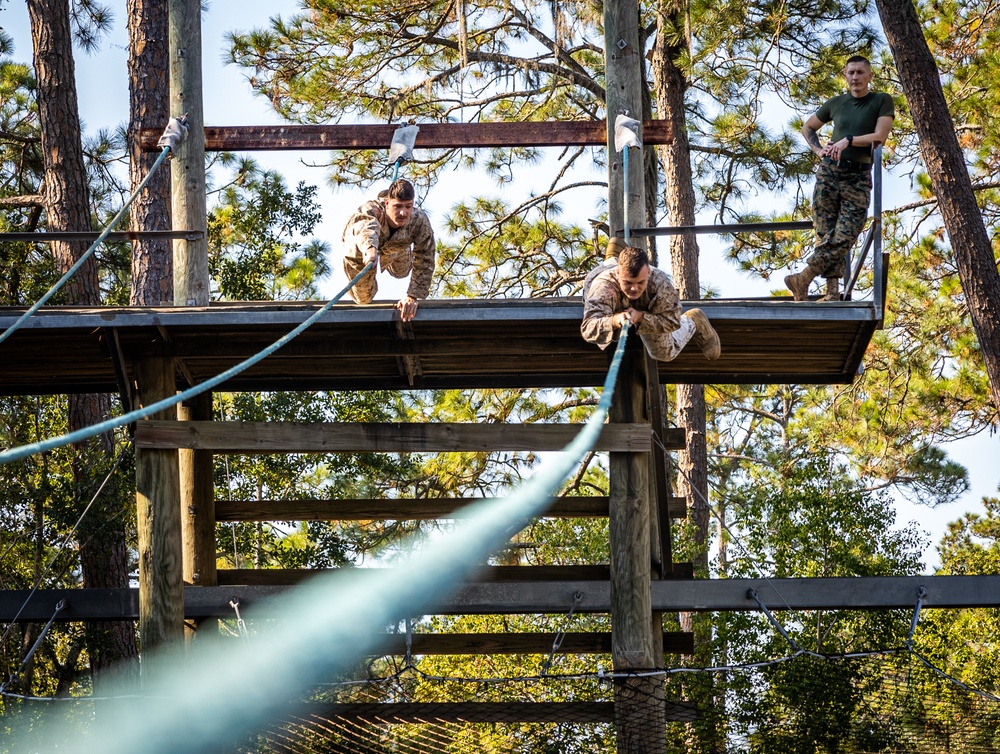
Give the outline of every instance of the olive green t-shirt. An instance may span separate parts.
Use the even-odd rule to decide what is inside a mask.
[[[825,102],[816,113],[817,118],[825,124],[832,120],[834,125],[831,143],[838,141],[848,135],[861,135],[874,133],[878,118],[885,116],[894,117],[894,104],[890,95],[880,92],[870,92],[862,98],[856,98],[848,92],[832,98]],[[870,147],[850,147],[843,151],[842,157],[851,161],[868,163],[872,161]]]

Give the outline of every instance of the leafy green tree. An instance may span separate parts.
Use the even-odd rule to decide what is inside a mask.
[[[315,198],[317,188],[300,182],[293,192],[286,187],[282,176],[276,172],[262,169],[251,159],[237,160],[230,155],[223,155],[222,164],[232,168],[232,177],[216,191],[216,201],[208,216],[209,266],[217,298],[234,301],[296,299],[312,298],[316,295],[318,282],[329,273],[327,244],[314,240],[304,243],[296,238],[310,234],[321,217]]]
[[[1000,626],[1000,611],[992,608],[972,608],[959,610],[928,610],[923,612],[914,634],[913,649],[941,672],[934,673],[911,659],[908,667],[898,667],[897,673],[912,673],[915,679],[904,689],[903,700],[896,708],[900,727],[909,735],[914,751],[925,752],[945,750],[967,752],[991,751],[1000,743],[1000,717],[996,703],[960,687],[941,673],[949,674],[970,688],[1000,697],[1000,676],[998,672],[998,649],[991,639]],[[988,497],[982,500],[983,511],[967,513],[950,524],[938,547],[942,565],[935,572],[939,575],[994,575],[1000,571],[1000,498]]]
[[[981,389],[985,382],[960,293],[944,272],[949,263],[933,243],[916,243],[903,222],[890,226],[894,254],[889,317],[865,359],[865,374],[850,386],[727,386],[710,389],[705,406],[707,425],[698,419],[697,395],[679,394],[673,406],[678,423],[705,435],[710,453],[703,464],[713,480],[721,518],[726,524],[744,521],[728,493],[756,483],[788,493],[787,508],[803,502],[793,489],[804,484],[795,469],[812,453],[825,461],[805,468],[833,487],[846,512],[853,505],[874,505],[882,517],[866,521],[865,535],[879,545],[853,554],[806,548],[803,558],[827,555],[813,570],[836,566],[846,572],[911,572],[915,533],[893,534],[883,491],[889,487],[929,504],[953,501],[967,486],[965,470],[946,457],[939,444],[980,430],[993,415]],[[231,59],[244,68],[254,89],[290,120],[306,122],[347,119],[514,120],[594,118],[603,114],[603,45],[594,3],[535,4],[472,2],[459,14],[434,1],[389,10],[375,5],[315,2],[305,12],[257,31],[232,36]],[[843,59],[860,50],[877,57],[880,44],[870,2],[641,4],[643,49],[651,49],[649,113],[669,118],[685,133],[661,151],[667,224],[688,224],[698,209],[711,208],[721,221],[806,218],[813,160],[796,134],[797,119],[839,90]],[[559,225],[565,192],[578,186],[571,169],[587,158],[567,149],[546,192],[515,200],[517,170],[537,152],[512,148],[460,156],[437,152],[412,167],[429,185],[446,161],[481,170],[496,179],[504,197],[475,196],[454,206],[445,223],[453,238],[443,246],[440,290],[447,295],[529,296],[575,293],[592,262],[581,231]],[[677,486],[687,487],[694,525],[682,528],[677,557],[701,563],[702,572],[731,573],[735,564],[725,527],[716,534],[721,558],[709,564],[708,482],[691,483],[697,463],[686,466]],[[744,269],[765,277],[806,253],[807,236],[746,236],[732,243],[731,258]],[[688,297],[700,297],[695,239],[680,237],[670,251],[674,269]],[[336,180],[370,180],[382,175],[377,155],[352,153],[330,156]],[[893,145],[903,158],[913,139],[902,102]],[[781,531],[760,531],[762,551],[784,547],[788,524]],[[535,528],[563,543],[575,528],[556,522]],[[880,59],[880,87],[898,93],[890,63]],[[565,551],[542,545],[546,558],[573,557]],[[702,738],[703,750],[721,745],[717,733]],[[782,122],[772,114],[787,107],[800,114]],[[758,209],[765,201],[781,209],[769,216]],[[822,623],[835,639],[843,623]],[[827,534],[848,523],[826,522]],[[859,294],[871,285],[862,277]]]
[[[114,160],[115,140],[106,134],[84,143],[78,131],[54,128],[53,123],[65,119],[77,122],[74,94],[59,86],[73,66],[68,34],[58,32],[70,23],[61,6],[47,11],[35,4],[29,6],[36,46],[35,65],[45,79],[36,80],[27,67],[0,57],[0,81],[5,93],[0,106],[0,196],[0,228],[30,232],[39,228],[87,230],[93,218],[116,201],[117,184],[106,166]],[[30,569],[32,581],[64,583],[68,572],[88,587],[128,586],[129,559],[127,541],[130,484],[116,467],[117,440],[109,435],[99,442],[54,452],[41,461],[54,480],[45,484],[43,495],[26,491],[10,500],[16,511],[30,499],[31,518],[20,517],[31,529],[18,528],[13,531],[34,540],[37,550]],[[64,642],[66,661],[49,665],[64,687],[85,666],[109,679],[129,671],[117,661],[136,655],[134,627],[126,623],[87,626],[85,632],[67,630],[74,638]],[[0,256],[6,287],[3,293],[7,303],[24,305],[37,299],[82,249],[56,244],[51,255],[45,245],[4,243]],[[106,416],[112,410],[108,396],[70,396],[68,401],[50,398],[24,399],[22,413],[29,417],[49,414],[46,424],[25,424],[33,442]],[[72,281],[58,301],[100,303],[103,286],[115,291],[115,250],[92,262],[82,278]],[[55,574],[43,570],[51,555],[40,548],[65,538],[79,518],[75,539],[79,549],[68,562],[63,554]],[[37,460],[31,459],[6,470],[20,470],[28,480],[35,477]],[[14,50],[8,37],[0,43],[5,56]],[[25,433],[8,430],[2,434],[23,437]],[[96,499],[102,480],[109,475],[107,484]],[[73,642],[85,637],[87,650]],[[17,410],[11,407],[11,422],[17,422]],[[64,419],[60,430],[47,431]],[[92,498],[89,514],[80,518]],[[29,691],[35,678],[25,678]],[[66,162],[53,164],[54,154]],[[37,629],[29,627],[22,637]],[[87,189],[78,191],[81,180]],[[47,674],[37,676],[43,684]]]

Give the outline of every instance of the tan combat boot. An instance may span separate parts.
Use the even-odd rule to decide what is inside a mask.
[[[789,275],[784,278],[785,287],[793,294],[794,301],[807,301],[809,285],[818,274],[812,267],[808,266],[800,272]]]
[[[721,345],[719,337],[702,310],[694,308],[687,311],[684,316],[691,318],[695,325],[695,332],[690,341],[698,346],[707,360],[715,360],[719,358],[721,353]]]
[[[823,301],[841,301],[841,296],[839,288],[839,278],[829,277],[831,278],[826,278],[826,293],[818,300]]]
[[[623,238],[617,237],[611,237],[607,244],[605,254],[605,261],[608,261],[612,259],[617,259],[621,251],[628,247]]]

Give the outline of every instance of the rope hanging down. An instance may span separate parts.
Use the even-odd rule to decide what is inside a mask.
[[[272,354],[285,345],[327,313],[376,263],[377,259],[370,262],[330,301],[287,334],[261,351],[213,378],[170,397],[128,413],[76,431],[42,441],[10,449],[0,453],[0,464],[21,460],[36,453],[48,451],[68,444],[81,442],[113,429],[138,421],[203,393],[239,374]]]
[[[621,113],[616,118],[614,130],[614,138],[616,150],[623,153],[623,204],[624,226],[624,239],[626,244],[630,245],[631,241],[630,219],[629,162],[629,152],[631,148],[641,148],[641,142],[639,138],[640,121],[630,117],[625,113]]]
[[[109,224],[87,250],[53,286],[12,325],[0,335],[0,344],[17,330],[35,313],[76,273],[123,218],[135,200],[170,153],[176,150],[186,134],[188,128],[184,119],[172,118],[157,144],[162,147],[162,151],[141,182]]]
[[[40,590],[42,580],[46,577],[80,526],[83,520],[117,470],[124,456],[125,450],[132,445],[130,444],[119,451],[112,466],[83,510],[71,529],[57,546],[47,564],[36,577],[31,590],[18,610],[13,619],[9,622],[0,639],[0,647],[4,644],[10,633],[35,594]]]
[[[53,614],[48,621],[16,671],[10,677],[7,681],[0,683],[0,695],[3,695],[9,685],[19,679],[32,658],[51,628],[57,616],[66,606],[66,600],[59,600],[55,606]]]
[[[419,130],[418,126],[412,124],[398,127],[394,132],[391,140],[388,159],[394,166],[392,183],[398,179],[400,167],[403,162],[412,161],[413,157],[412,153]]]
[[[596,444],[607,417],[628,334],[625,324],[597,408],[573,441],[547,465],[505,498],[480,502],[463,508],[455,528],[434,539],[402,544],[402,549],[415,548],[415,554],[400,567],[377,572],[363,579],[349,572],[318,576],[268,603],[268,614],[284,616],[285,620],[262,623],[251,649],[236,641],[225,647],[176,647],[173,663],[164,654],[157,686],[158,695],[140,715],[129,708],[94,729],[76,754],[113,754],[172,754],[177,751],[218,751],[240,740],[250,731],[269,724],[280,712],[273,700],[289,698],[326,681],[378,647],[386,625],[395,624],[406,616],[433,613],[437,603],[460,585],[484,558],[507,543],[512,528],[544,513],[581,458]],[[31,731],[33,750],[49,751],[71,731],[53,726],[41,740]]]

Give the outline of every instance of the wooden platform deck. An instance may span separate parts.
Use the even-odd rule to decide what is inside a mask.
[[[363,306],[340,304],[278,352],[217,389],[222,390],[302,390],[572,387],[601,385],[610,355],[580,338],[581,298],[501,300],[433,300],[422,303],[416,320],[403,325],[389,302]],[[320,308],[321,302],[216,303],[208,307],[118,308],[45,307],[0,346],[0,395],[16,395],[121,391],[123,374],[131,376],[135,359],[164,352],[178,358],[178,388],[212,378],[280,338]],[[795,303],[786,298],[745,300],[706,300],[697,302],[715,325],[722,341],[722,358],[709,363],[696,348],[687,348],[676,361],[659,364],[662,383],[746,384],[751,383],[845,383],[853,379],[879,320],[871,302]],[[24,309],[0,307],[0,332],[13,324]]]

